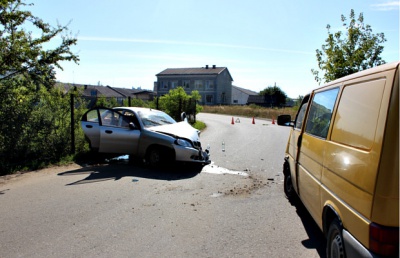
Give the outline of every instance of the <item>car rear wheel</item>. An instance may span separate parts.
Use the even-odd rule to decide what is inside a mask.
[[[335,218],[330,225],[327,238],[327,257],[330,258],[344,258],[346,257],[344,249],[344,242],[342,234],[342,227],[338,219],[336,218]]]

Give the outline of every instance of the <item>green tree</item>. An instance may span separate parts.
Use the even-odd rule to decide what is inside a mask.
[[[31,12],[26,10],[32,4],[26,4],[21,0],[2,0],[0,4],[0,175],[17,169],[21,169],[26,166],[30,167],[57,160],[68,153],[70,138],[68,134],[71,120],[66,117],[70,112],[69,98],[61,90],[54,87],[55,81],[55,67],[62,69],[60,62],[65,61],[79,62],[79,58],[71,52],[70,47],[76,44],[76,39],[68,35],[67,27],[60,25],[53,27],[34,16]],[[61,43],[54,49],[45,48],[44,45],[56,37],[61,37]],[[34,32],[24,29],[29,26]],[[32,35],[41,35],[36,38]]]
[[[281,90],[280,87],[276,86],[270,86],[263,90],[259,93],[260,96],[264,96],[265,100],[265,102],[270,104],[272,108],[273,107],[280,107],[286,104],[286,101],[287,97],[286,93]]]
[[[311,71],[315,79],[318,83],[331,81],[356,72],[386,63],[380,56],[384,48],[382,44],[386,41],[384,33],[373,34],[371,26],[364,24],[364,16],[361,12],[357,19],[353,9],[351,10],[348,24],[345,16],[341,14],[341,20],[345,28],[345,32],[339,31],[334,33],[330,32],[331,26],[327,24],[328,36],[323,45],[321,50],[317,49],[316,54],[319,69],[323,71],[324,75],[321,79],[318,70],[312,69]]]
[[[169,93],[159,98],[159,108],[168,114],[172,117],[177,121],[180,121],[180,116],[183,111],[190,113],[197,113],[201,111],[201,106],[196,104],[200,99],[201,101],[201,96],[198,91],[195,90],[191,92],[191,95],[188,95],[185,91],[183,87],[178,87],[169,91]],[[194,111],[194,106],[196,108]]]

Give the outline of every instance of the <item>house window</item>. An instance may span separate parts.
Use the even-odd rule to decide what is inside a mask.
[[[168,84],[166,82],[162,81],[161,84],[161,88],[164,89],[168,89]]]
[[[117,103],[122,104],[123,104],[123,102],[124,98],[120,97],[117,97]]]
[[[206,103],[213,103],[213,95],[206,95]]]
[[[169,86],[170,89],[175,89],[178,85],[178,81],[172,81],[170,82],[169,83],[170,88]]]
[[[207,80],[205,81],[206,89],[214,89],[214,85],[212,80]]]
[[[190,80],[183,80],[183,82],[182,83],[184,88],[189,89],[190,87]]]
[[[202,89],[203,87],[203,81],[201,80],[195,80],[195,89]]]

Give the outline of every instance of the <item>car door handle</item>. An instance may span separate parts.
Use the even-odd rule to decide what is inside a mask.
[[[93,126],[91,125],[86,125],[86,128],[93,128]]]
[[[104,131],[108,134],[112,134],[114,132],[111,130],[106,130]]]

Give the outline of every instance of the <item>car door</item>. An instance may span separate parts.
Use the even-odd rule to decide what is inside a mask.
[[[81,127],[86,137],[89,139],[90,147],[93,150],[99,150],[100,142],[100,122],[99,118],[98,109],[96,108],[97,109],[92,109],[86,112],[83,116],[81,120]]]
[[[99,108],[100,133],[100,137],[99,152],[108,153],[132,154],[136,154],[139,140],[141,133],[139,127],[133,124],[131,125],[133,113],[126,114],[124,115],[117,111],[110,109],[103,108]]]

